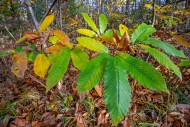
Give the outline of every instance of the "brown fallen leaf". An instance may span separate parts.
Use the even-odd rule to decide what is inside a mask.
[[[77,127],[87,127],[87,125],[82,115],[78,115],[77,118]]]
[[[12,124],[11,123],[10,127],[18,127],[16,125]]]
[[[15,119],[13,122],[15,126],[16,125],[18,127],[23,127],[29,122],[24,119],[16,118]]]
[[[177,104],[174,108],[174,110],[177,110],[183,113],[185,113],[190,114],[190,104]]]
[[[123,123],[123,127],[134,127],[134,126],[129,118],[126,117],[122,122]]]
[[[98,84],[97,86],[96,84],[95,89],[99,97],[102,97],[102,90]]]
[[[22,113],[22,117],[24,118],[25,117],[30,113]]]
[[[36,126],[38,123],[38,121],[32,121],[32,127]]]
[[[166,117],[167,122],[169,122],[170,123],[174,121],[174,119],[168,115]]]
[[[60,122],[60,123],[55,126],[57,127],[63,127],[64,123],[62,122]]]
[[[108,121],[105,120],[106,110],[102,110],[99,115],[98,117],[98,121],[97,124],[98,122],[97,126],[101,126],[99,125],[104,124]]]
[[[169,115],[172,116],[180,116],[183,115],[179,112],[170,112]]]
[[[173,127],[182,127],[182,123],[180,121],[176,120],[175,122],[174,120]]]
[[[176,35],[172,34],[172,35],[177,42],[182,45],[186,47],[190,48],[190,43],[188,43],[188,41],[184,38],[181,36]]]
[[[12,57],[13,63],[11,69],[12,73],[13,73],[17,76],[23,78],[24,76],[24,74],[27,68],[27,58],[26,53],[22,52],[20,53],[14,54]]]

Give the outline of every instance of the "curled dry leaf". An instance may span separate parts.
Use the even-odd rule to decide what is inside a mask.
[[[115,46],[116,45],[120,42],[120,38],[115,29],[112,29],[113,33],[113,38]]]
[[[55,44],[55,45],[48,47],[45,51],[46,53],[55,52],[59,51],[64,45],[62,44]]]
[[[128,47],[129,49],[130,38],[127,31],[123,34],[123,35],[118,45],[118,47],[125,50],[128,49],[129,51]]]
[[[119,50],[129,51],[134,54],[134,51],[131,47],[130,49],[129,42],[130,44],[130,39],[129,35],[127,31],[127,28],[124,28],[124,26],[120,25],[120,30],[121,28],[120,32],[121,30],[122,37],[120,38],[115,29],[111,29],[113,30],[113,36],[111,44],[112,44],[112,41],[117,47],[117,48],[121,49]]]
[[[24,76],[24,74],[27,68],[27,58],[26,53],[22,52],[20,53],[15,54],[12,56],[13,64],[11,68],[12,73],[13,73],[18,77],[19,77],[23,78]]]
[[[25,32],[24,35],[26,38],[28,42],[33,43],[33,40],[35,44],[36,41],[34,40],[40,39],[40,34],[39,33],[31,32]]]

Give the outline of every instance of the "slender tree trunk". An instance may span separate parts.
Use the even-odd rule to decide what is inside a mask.
[[[31,16],[31,17],[37,31],[39,28],[39,22],[37,20],[32,8],[30,5],[30,4],[29,0],[25,0],[24,2],[25,2],[28,10]]]
[[[186,9],[190,11],[190,0],[186,0]],[[186,28],[187,30],[190,24],[190,17],[187,18],[185,29]]]
[[[170,4],[170,0],[166,0],[165,5]]]
[[[153,5],[152,16],[152,26],[154,26],[155,18],[155,12],[154,7],[155,9],[156,0],[153,0],[153,4],[151,5]]]
[[[130,10],[129,7],[130,2],[128,1],[126,1],[126,8],[125,15],[129,15]]]
[[[62,24],[63,26],[62,22],[63,24],[62,17],[62,0],[59,0],[59,12],[60,24],[60,28],[62,31],[63,27]]]

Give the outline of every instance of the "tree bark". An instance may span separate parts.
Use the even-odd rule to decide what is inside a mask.
[[[30,5],[30,4],[29,0],[26,0],[24,1],[29,12],[31,16],[33,22],[35,26],[36,30],[39,30],[39,22],[37,20],[32,8]]]
[[[153,5],[152,3],[153,7],[152,14],[153,15],[152,18],[152,26],[154,26],[155,18],[155,9],[154,11],[156,0],[153,0]]]

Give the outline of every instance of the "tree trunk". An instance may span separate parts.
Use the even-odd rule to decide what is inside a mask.
[[[31,16],[33,22],[35,26],[36,30],[39,30],[39,22],[37,20],[32,8],[30,5],[30,4],[29,0],[25,0],[24,2],[25,2],[28,10]]]
[[[129,7],[130,2],[128,1],[126,1],[126,8],[125,15],[129,15],[130,10]]]
[[[166,0],[166,1],[165,5],[170,4],[170,0]]]
[[[186,9],[190,11],[190,0],[186,0]],[[185,28],[188,29],[190,24],[190,17],[187,18],[187,19]]]

